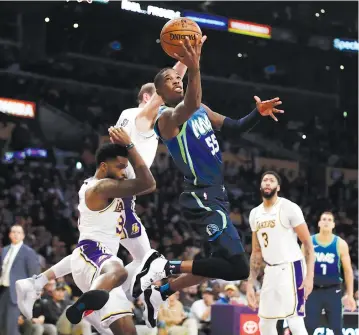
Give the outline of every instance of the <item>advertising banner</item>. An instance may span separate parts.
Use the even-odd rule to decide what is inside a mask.
[[[347,39],[343,39],[337,38],[333,40],[333,45],[334,49],[341,51],[354,52],[358,52],[359,50],[359,43],[357,40]]]
[[[260,24],[249,22],[239,20],[229,19],[228,24],[228,31],[234,33],[252,36],[270,39],[271,37],[271,33],[272,29],[271,26]]]
[[[200,13],[189,11],[184,11],[183,16],[188,18],[194,21],[201,27],[213,29],[218,30],[222,30],[227,31],[228,27],[228,20],[227,18],[209,14],[205,13]]]
[[[0,97],[0,112],[6,114],[11,115],[16,117],[31,118],[35,118],[36,108],[36,104],[33,102],[4,98]]]
[[[181,16],[181,13],[179,11],[175,11],[171,9],[168,9],[161,7],[151,5],[147,5],[143,4],[141,8],[141,3],[132,1],[126,0],[122,0],[121,3],[121,9],[142,14],[150,15],[162,18],[172,19]],[[143,6],[146,9],[142,9]]]

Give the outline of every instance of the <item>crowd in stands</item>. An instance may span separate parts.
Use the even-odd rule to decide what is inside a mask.
[[[58,169],[52,162],[26,161],[1,165],[0,218],[0,241],[6,244],[8,228],[15,223],[20,224],[26,231],[25,243],[33,247],[40,257],[42,269],[46,269],[70,253],[76,244],[78,236],[77,225],[77,209],[78,199],[77,192],[83,180],[92,172],[91,168],[79,170],[71,166],[64,170]],[[157,155],[152,171],[157,181],[158,188],[154,194],[138,197],[137,211],[147,230],[153,248],[157,249],[169,259],[193,259],[199,253],[201,244],[200,236],[197,232],[200,227],[183,221],[178,204],[178,197],[182,188],[182,176],[175,170],[171,158],[163,152]],[[339,180],[329,187],[327,194],[303,170],[298,177],[290,180],[285,174],[281,173],[283,179],[282,194],[300,205],[304,213],[311,232],[317,232],[317,224],[320,213],[325,210],[332,210],[336,217],[336,233],[348,242],[356,279],[359,277],[356,265],[358,261],[357,186]],[[183,314],[180,318],[165,310],[159,315],[165,320],[174,319],[166,325],[175,328],[168,334],[180,334],[184,327],[194,328],[195,319],[215,302],[232,301],[236,303],[246,304],[245,293],[246,282],[237,283],[229,289],[222,281],[208,282],[209,288],[195,287],[180,292],[179,301],[176,295],[168,302],[169,306],[173,304],[183,305]],[[247,252],[251,251],[250,239],[251,235],[248,220],[249,211],[259,203],[258,184],[261,171],[256,172],[250,163],[245,166],[227,163],[225,167],[226,185],[230,195],[231,207],[231,218],[240,232]],[[53,287],[53,297],[44,296],[45,301],[38,306],[41,314],[41,304],[52,304],[52,299],[62,299],[63,293],[70,292],[69,297],[75,298],[80,294],[69,276],[64,279],[67,286],[65,292],[62,285]],[[140,324],[141,301],[135,301],[136,319]],[[122,247],[118,255],[127,263],[131,258]],[[209,319],[200,324],[205,335]],[[59,327],[68,327],[54,321],[48,322]],[[61,309],[57,309],[58,317],[62,315]],[[69,302],[63,302],[64,309]],[[53,320],[49,315],[45,320]],[[159,322],[159,332],[163,331]],[[196,300],[202,295],[203,300]],[[190,318],[185,323],[185,317]]]

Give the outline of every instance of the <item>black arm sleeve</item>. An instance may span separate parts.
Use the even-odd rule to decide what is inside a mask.
[[[225,118],[221,130],[225,135],[237,136],[243,132],[248,131],[250,131],[253,127],[259,123],[261,114],[256,110],[258,109],[254,109],[251,113],[242,118],[238,120],[234,120],[228,117]]]

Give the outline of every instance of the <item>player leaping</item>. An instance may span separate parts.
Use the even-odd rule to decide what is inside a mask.
[[[118,121],[116,127],[122,126],[127,131],[140,154],[149,168],[152,165],[156,152],[158,144],[158,140],[153,128],[153,121],[157,115],[158,108],[163,102],[161,98],[155,93],[155,87],[153,83],[149,83],[142,86],[138,96],[139,107],[128,109],[122,112]],[[124,200],[125,220],[119,223],[119,229],[121,237],[121,244],[129,251],[134,261],[127,265],[128,279],[124,282],[122,287],[129,299],[130,297],[129,290],[131,283],[131,278],[136,268],[140,266],[143,259],[148,259],[148,256],[153,255],[153,258],[158,257],[151,248],[145,228],[135,213],[135,209],[134,199],[128,198]],[[40,275],[35,277],[17,281],[16,286],[18,299],[20,308],[25,317],[31,319],[33,306],[43,288],[49,280],[64,276],[71,273],[71,254]],[[173,68],[183,77],[186,71],[186,66],[179,62]],[[126,170],[127,179],[136,178],[132,167],[130,164]],[[147,315],[147,307],[145,310],[145,318]],[[133,224],[136,229],[132,232]],[[144,299],[146,305],[148,299]],[[147,320],[146,323],[150,325]]]
[[[200,61],[201,49],[206,36],[201,41],[197,40],[195,46],[191,46],[187,37],[183,44],[184,57],[177,58],[188,67],[188,84],[186,93],[184,94],[182,79],[178,73],[172,69],[167,68],[160,71],[156,76],[154,81],[158,95],[164,100],[165,106],[161,107],[158,118],[155,123],[155,131],[160,136],[167,147],[175,163],[185,177],[185,190],[180,197],[180,202],[186,219],[195,222],[203,227],[203,236],[205,241],[209,243],[212,249],[211,257],[192,261],[168,261],[159,258],[151,264],[150,269],[156,267],[157,272],[164,271],[164,275],[184,273],[189,274],[175,279],[157,290],[146,290],[145,294],[153,304],[153,316],[163,300],[176,291],[198,283],[206,277],[228,280],[247,279],[249,272],[248,260],[237,231],[229,217],[227,194],[223,185],[222,160],[221,154],[214,130],[220,130],[224,133],[237,138],[241,133],[250,129],[259,121],[260,117],[269,115],[275,119],[274,113],[282,113],[274,107],[282,104],[278,98],[262,102],[256,97],[257,108],[242,119],[235,120],[214,112],[208,107],[201,103],[202,95],[200,69]],[[143,269],[136,279],[134,290],[134,296],[138,295],[150,285],[152,278],[146,274],[147,270]]]
[[[308,335],[303,318],[305,314],[305,301],[313,288],[314,264],[315,260],[313,244],[302,211],[298,205],[282,197],[278,197],[281,181],[277,172],[269,171],[262,174],[260,189],[263,201],[260,205],[250,212],[249,220],[252,232],[252,252],[250,260],[250,275],[247,290],[248,305],[254,309],[258,308],[254,288],[254,284],[261,270],[264,261],[266,265],[262,287],[260,292],[259,313],[260,321],[259,326],[261,334],[270,335],[277,335],[276,325],[278,320],[287,319],[290,330],[295,335]],[[297,238],[302,242],[304,251],[305,263],[298,243]]]

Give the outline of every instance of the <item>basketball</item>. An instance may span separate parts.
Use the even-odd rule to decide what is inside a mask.
[[[183,50],[180,41],[184,42],[185,37],[188,37],[191,45],[195,45],[195,35],[200,39],[202,38],[202,33],[200,28],[197,23],[187,18],[180,17],[171,20],[165,24],[162,30],[160,35],[160,39],[161,45],[163,49],[169,56],[174,58],[174,53],[176,53],[180,56],[183,56]]]

